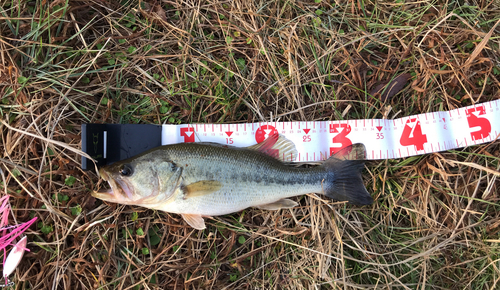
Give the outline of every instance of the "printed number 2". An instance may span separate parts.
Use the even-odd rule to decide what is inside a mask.
[[[426,135],[422,133],[420,122],[415,118],[411,118],[413,119],[408,119],[402,133],[400,140],[400,144],[404,146],[409,146],[414,145],[417,151],[424,150],[424,145],[427,141]]]
[[[229,144],[233,144],[233,138],[226,138],[226,143]]]

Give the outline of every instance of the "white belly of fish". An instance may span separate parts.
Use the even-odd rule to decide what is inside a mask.
[[[321,192],[321,187],[306,184],[290,186],[285,186],[277,184],[262,186],[248,186],[225,184],[221,190],[215,192],[207,195],[185,198],[180,194],[171,202],[167,203],[163,207],[158,209],[174,213],[200,214],[204,216],[214,216],[223,215],[239,211],[249,207],[258,206],[273,203],[281,199],[305,194],[313,192]]]

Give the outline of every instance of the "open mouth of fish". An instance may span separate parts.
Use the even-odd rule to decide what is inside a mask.
[[[131,197],[131,191],[127,183],[122,181],[116,181],[108,175],[105,171],[101,169],[99,173],[102,179],[108,183],[109,188],[103,188],[98,191],[93,191],[92,196],[103,200],[116,201],[124,198],[125,197]]]

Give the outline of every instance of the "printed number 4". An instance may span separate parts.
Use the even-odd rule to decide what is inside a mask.
[[[420,122],[415,118],[411,118],[413,119],[408,119],[404,127],[400,140],[400,144],[404,146],[410,146],[414,144],[416,151],[424,150],[424,145],[427,141],[427,136],[422,133]]]

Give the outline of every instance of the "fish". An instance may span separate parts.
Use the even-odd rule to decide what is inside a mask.
[[[94,197],[108,202],[138,206],[181,215],[185,222],[195,229],[202,230],[206,228],[204,218],[234,213],[250,207],[271,210],[293,208],[299,204],[290,197],[313,193],[322,194],[333,199],[359,205],[369,205],[374,201],[363,184],[362,173],[366,153],[364,144],[354,144],[343,149],[326,160],[320,165],[309,168],[291,166],[287,163],[296,159],[297,153],[294,143],[279,134],[273,134],[262,142],[248,147],[237,147],[211,143],[183,143],[160,146],[133,157],[99,168],[99,176],[108,183],[110,188],[91,192]]]

